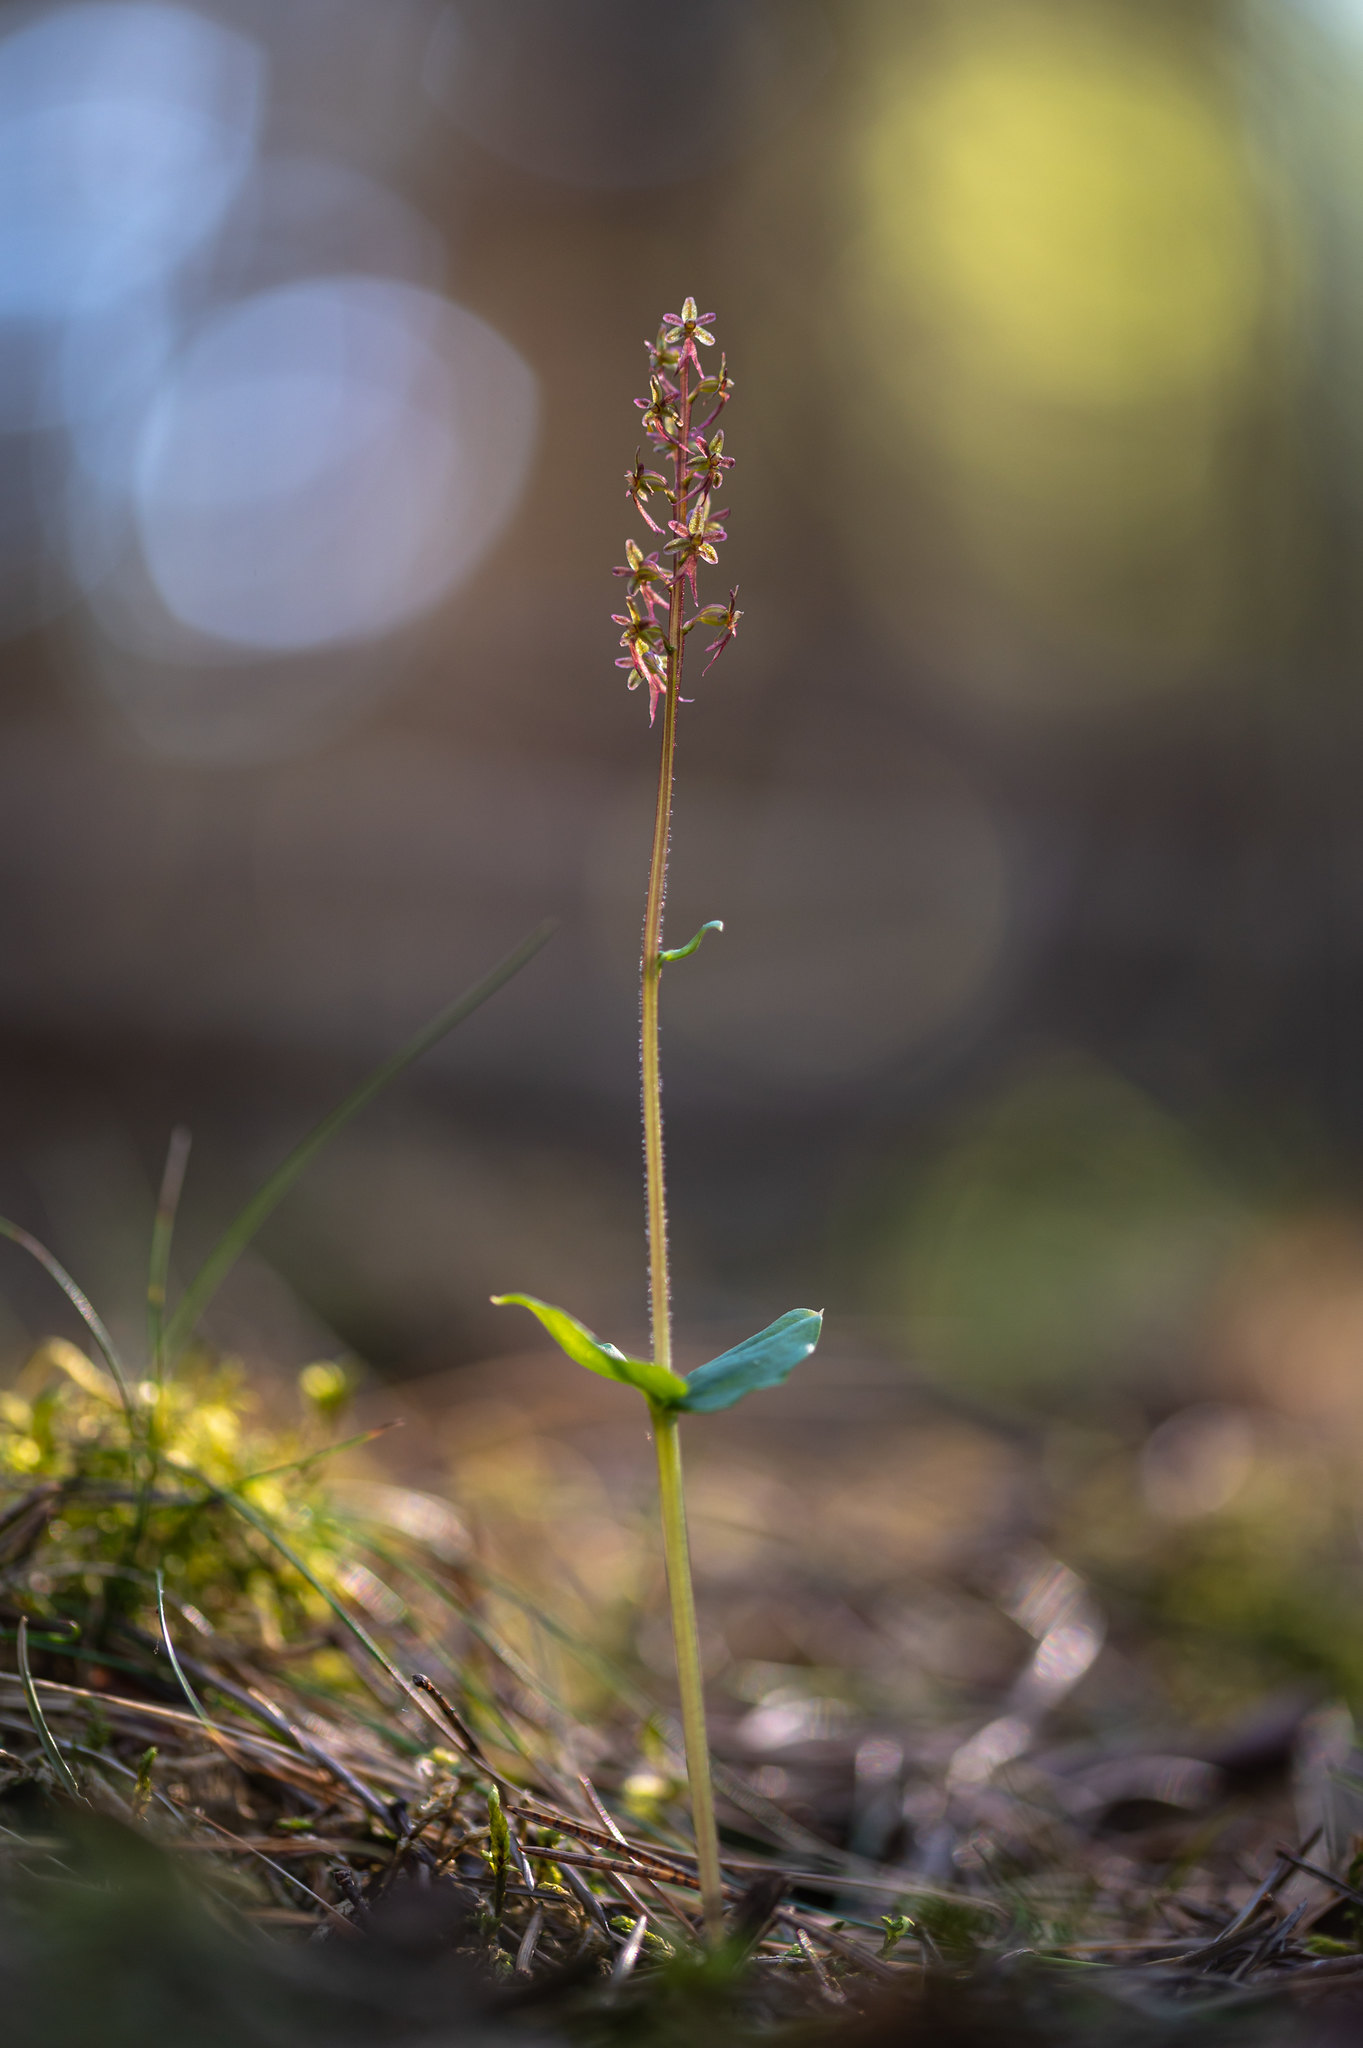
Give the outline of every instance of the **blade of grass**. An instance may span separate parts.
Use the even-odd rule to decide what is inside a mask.
[[[238,1481],[238,1486],[243,1487],[267,1478],[290,1472],[300,1472],[317,1463],[351,1449],[365,1445],[396,1428],[403,1427],[403,1417],[396,1417],[389,1421],[374,1426],[335,1443],[329,1444],[291,1460],[243,1475]]]
[[[611,1974],[612,1987],[622,1984],[632,1972],[642,1948],[645,1936],[648,1930],[648,1915],[644,1913],[639,1915],[626,1941],[616,1957]]]
[[[164,1370],[163,1333],[166,1292],[174,1229],[190,1151],[190,1134],[184,1126],[177,1126],[170,1137],[151,1238],[147,1292],[147,1325],[148,1365],[157,1386],[161,1384]],[[153,1407],[147,1415],[145,1427],[147,1456],[140,1486],[136,1515],[124,1550],[127,1564],[136,1566],[147,1530],[152,1495],[158,1475],[157,1412]]]
[[[498,1789],[494,1782],[488,1789],[489,1859],[493,1873],[493,1913],[495,1921],[500,1925],[505,1905],[510,1857],[509,1832]]]
[[[483,1620],[472,1607],[452,1597],[449,1589],[421,1570],[399,1548],[385,1548],[381,1540],[367,1534],[354,1546],[359,1553],[374,1556],[394,1567],[447,1608],[476,1637],[523,1687],[562,1721],[574,1720],[568,1707]],[[561,1784],[553,1763],[542,1754],[535,1754],[496,1695],[479,1683],[470,1667],[460,1671],[460,1683],[465,1694],[483,1713],[502,1745],[520,1757],[546,1783]],[[405,1625],[417,1645],[441,1659],[448,1657],[448,1647],[440,1643],[409,1613]],[[479,1767],[492,1771],[484,1757]],[[421,1684],[420,1675],[413,1674],[413,1684]]]
[[[638,1686],[625,1667],[539,1604],[514,1583],[475,1558],[462,1563],[461,1570],[478,1584],[514,1605],[562,1644],[585,1670],[604,1684],[621,1702],[645,1721],[659,1712],[658,1701]],[[714,1780],[728,1800],[788,1847],[826,1859],[838,1869],[862,1868],[862,1862],[792,1820],[780,1808],[753,1791],[742,1775],[715,1761]],[[447,1591],[441,1595],[460,1612],[473,1633],[480,1634],[480,1620],[467,1605],[455,1602]],[[497,1639],[485,1630],[479,1636],[499,1658],[502,1650]],[[402,1567],[421,1583],[420,1569],[404,1556]],[[669,1737],[675,1750],[680,1748],[679,1730],[672,1728]],[[551,1694],[545,1693],[551,1704],[556,1704]],[[543,1681],[535,1681],[543,1693]]]
[[[408,1574],[414,1582],[449,1607],[520,1683],[527,1685],[557,1714],[570,1713],[565,1701],[537,1674],[467,1600],[424,1568],[411,1542],[378,1515],[362,1508],[351,1513],[361,1546]],[[517,1587],[477,1559],[461,1561],[460,1570],[489,1592],[503,1598],[570,1651],[582,1667],[645,1721],[658,1711],[658,1702],[636,1685],[624,1667]]]
[[[183,1475],[193,1478],[211,1494],[233,1510],[271,1544],[323,1599],[350,1633],[410,1702],[445,1735],[447,1731],[436,1709],[409,1680],[378,1643],[263,1514],[232,1490],[217,1484],[196,1468],[170,1458],[167,1462]]]
[[[163,1370],[163,1337],[167,1287],[173,1235],[190,1152],[191,1134],[185,1126],[177,1126],[172,1133],[167,1152],[152,1234],[147,1294],[148,1357],[152,1375],[159,1384]]]
[[[157,1606],[162,1641],[176,1679],[188,1703],[199,1720],[207,1729],[212,1729],[212,1724],[181,1665],[173,1643],[167,1623],[163,1573],[159,1568],[156,1573]]]
[[[102,1647],[94,1648],[64,1639],[42,1635],[34,1635],[31,1640],[48,1654],[75,1661],[104,1666],[144,1680],[147,1674],[146,1665],[108,1652]],[[0,1628],[0,1641],[14,1641],[17,1631],[9,1628]]]
[[[345,1786],[373,1816],[389,1829],[394,1825],[391,1804],[382,1799],[342,1763],[328,1752],[309,1731],[298,1726],[285,1715],[281,1708],[257,1687],[245,1688],[191,1658],[187,1660],[190,1669],[204,1682],[212,1683],[219,1692],[294,1744],[311,1760],[320,1764],[339,1783]]]
[[[129,1380],[120,1356],[104,1323],[83,1291],[51,1252],[32,1234],[4,1217],[0,1217],[0,1236],[7,1237],[29,1253],[48,1273],[70,1302],[86,1325],[108,1364],[117,1386],[128,1418],[130,1430],[135,1430],[135,1419]]]
[[[551,920],[540,925],[480,981],[440,1012],[307,1133],[229,1225],[193,1279],[165,1324],[163,1352],[171,1368],[183,1351],[210,1301],[253,1237],[319,1151],[393,1081],[511,980],[544,947],[556,927]]]
[[[295,1887],[322,1910],[335,1925],[350,1939],[355,1939],[357,1932],[355,1923],[341,1914],[302,1880],[284,1866],[251,1843],[245,1842],[209,1816],[199,1811],[193,1818],[210,1828],[238,1853],[250,1855],[266,1866],[278,1876]]]
[[[571,1713],[565,1701],[467,1602],[454,1598],[449,1588],[421,1569],[399,1545],[386,1544],[383,1538],[367,1531],[355,1542],[356,1549],[374,1556],[408,1576],[414,1584],[444,1604],[492,1654],[521,1686],[558,1716],[567,1716]]]
[[[408,1691],[407,1682],[399,1669],[370,1635],[264,1515],[233,1490],[215,1482],[196,1468],[171,1457],[167,1462],[182,1475],[196,1480],[209,1494],[231,1508],[271,1544],[323,1599],[361,1645],[399,1687]]]
[[[17,1634],[17,1659],[20,1681],[28,1711],[43,1750],[59,1783],[72,1798],[79,1800],[83,1797],[78,1783],[52,1735],[41,1706],[31,1672],[28,1653],[28,1618],[23,1615],[19,1620]]]

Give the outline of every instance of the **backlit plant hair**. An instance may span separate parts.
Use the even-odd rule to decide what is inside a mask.
[[[612,572],[625,581],[623,613],[614,614],[630,688],[647,687],[650,727],[662,710],[657,798],[646,899],[641,966],[641,1075],[652,1358],[635,1359],[599,1339],[568,1313],[522,1293],[495,1296],[497,1304],[517,1303],[531,1310],[569,1358],[592,1371],[636,1387],[649,1403],[657,1454],[661,1515],[688,1777],[705,1923],[711,1941],[723,1934],[723,1894],[707,1738],[698,1630],[689,1556],[679,1437],[680,1415],[726,1409],[753,1390],[778,1384],[813,1351],[821,1330],[822,1313],[796,1308],[747,1341],[682,1377],[673,1368],[659,1045],[659,998],[663,967],[695,954],[706,932],[724,927],[712,919],[685,944],[669,950],[662,945],[677,732],[687,640],[699,625],[716,631],[702,675],[708,672],[735,636],[740,617],[735,586],[724,603],[699,603],[701,567],[715,566],[727,534],[713,500],[732,462],[719,421],[734,391],[722,351],[717,370],[707,374],[698,350],[713,348],[712,318],[687,296],[679,314],[666,314],[649,352],[649,394],[635,401],[645,434],[664,470],[647,468],[639,450],[626,478],[627,496],[660,545],[647,554],[633,537],[625,542],[626,561]],[[649,508],[656,499],[665,501],[667,517],[661,523]]]

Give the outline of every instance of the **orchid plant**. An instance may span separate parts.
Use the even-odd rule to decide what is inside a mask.
[[[724,929],[712,919],[683,946],[664,948],[663,931],[678,721],[687,641],[697,626],[718,630],[705,649],[707,674],[734,638],[741,616],[734,587],[725,603],[700,603],[698,582],[701,566],[714,567],[727,534],[713,500],[733,462],[719,422],[735,389],[721,351],[717,370],[707,373],[699,350],[714,348],[713,319],[688,296],[678,314],[667,314],[649,350],[649,394],[635,401],[643,430],[665,471],[648,468],[639,450],[625,480],[627,497],[660,545],[648,554],[632,537],[614,574],[625,581],[624,612],[614,614],[630,688],[647,687],[651,728],[662,711],[656,808],[646,898],[641,966],[641,1073],[652,1358],[638,1359],[603,1341],[567,1312],[523,1293],[492,1297],[530,1310],[569,1358],[591,1371],[634,1387],[648,1401],[657,1455],[660,1506],[690,1796],[706,1931],[713,1942],[723,1934],[723,1896],[705,1715],[699,1639],[689,1555],[679,1431],[681,1416],[725,1410],[756,1389],[777,1385],[816,1348],[822,1313],[794,1308],[762,1331],[683,1377],[673,1366],[659,1037],[659,999],[663,968],[696,953],[707,931]],[[655,519],[649,503],[665,500],[666,522]]]

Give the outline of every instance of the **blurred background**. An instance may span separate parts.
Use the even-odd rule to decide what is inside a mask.
[[[291,1372],[317,1355],[351,1358],[380,1408],[398,1381],[431,1427],[404,1455],[435,1484],[461,1444],[487,1500],[577,1498],[613,1567],[589,1444],[648,1458],[627,1394],[571,1384],[489,1293],[513,1285],[558,1300],[624,1345],[645,1337],[634,983],[656,748],[612,661],[645,338],[688,291],[714,309],[736,384],[726,578],[739,581],[743,632],[684,715],[669,930],[727,925],[666,987],[665,1052],[680,1340],[689,1364],[801,1300],[827,1307],[825,1352],[764,1450],[715,1426],[716,1526],[789,1528],[822,1470],[821,1569],[844,1547],[892,1578],[1043,1533],[1132,1587],[1131,1545],[1208,1559],[1298,1546],[1324,1617],[1280,1570],[1240,1634],[1269,1680],[1306,1669],[1353,1683],[1354,1481],[1363,1417],[1363,0],[309,0],[0,8],[0,1210],[39,1232],[134,1343],[155,1185],[169,1127],[193,1127],[182,1270],[292,1142],[358,1078],[547,913],[562,921],[548,952],[338,1143],[293,1194],[212,1312],[219,1345]],[[775,1603],[745,1637],[744,1670],[855,1662],[856,1630],[802,1645]],[[5,1259],[0,1347],[17,1361],[55,1319],[44,1279]],[[940,1654],[952,1685],[995,1682],[969,1623]]]

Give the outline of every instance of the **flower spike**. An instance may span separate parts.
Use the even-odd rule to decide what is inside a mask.
[[[691,701],[680,689],[687,637],[698,624],[720,628],[707,649],[706,673],[734,636],[741,616],[733,588],[727,604],[699,605],[699,569],[715,565],[727,536],[723,511],[712,506],[734,461],[716,422],[734,390],[722,350],[717,370],[703,375],[699,349],[716,347],[712,314],[700,312],[696,299],[688,294],[678,313],[665,315],[654,340],[645,343],[649,361],[648,396],[634,400],[646,436],[664,467],[653,469],[639,447],[624,477],[627,498],[661,546],[649,553],[631,537],[613,574],[625,581],[625,612],[611,615],[620,632],[621,655],[616,662],[631,690],[647,684],[651,724],[662,702],[671,699],[671,714]],[[668,501],[665,523],[649,507],[659,496]]]

